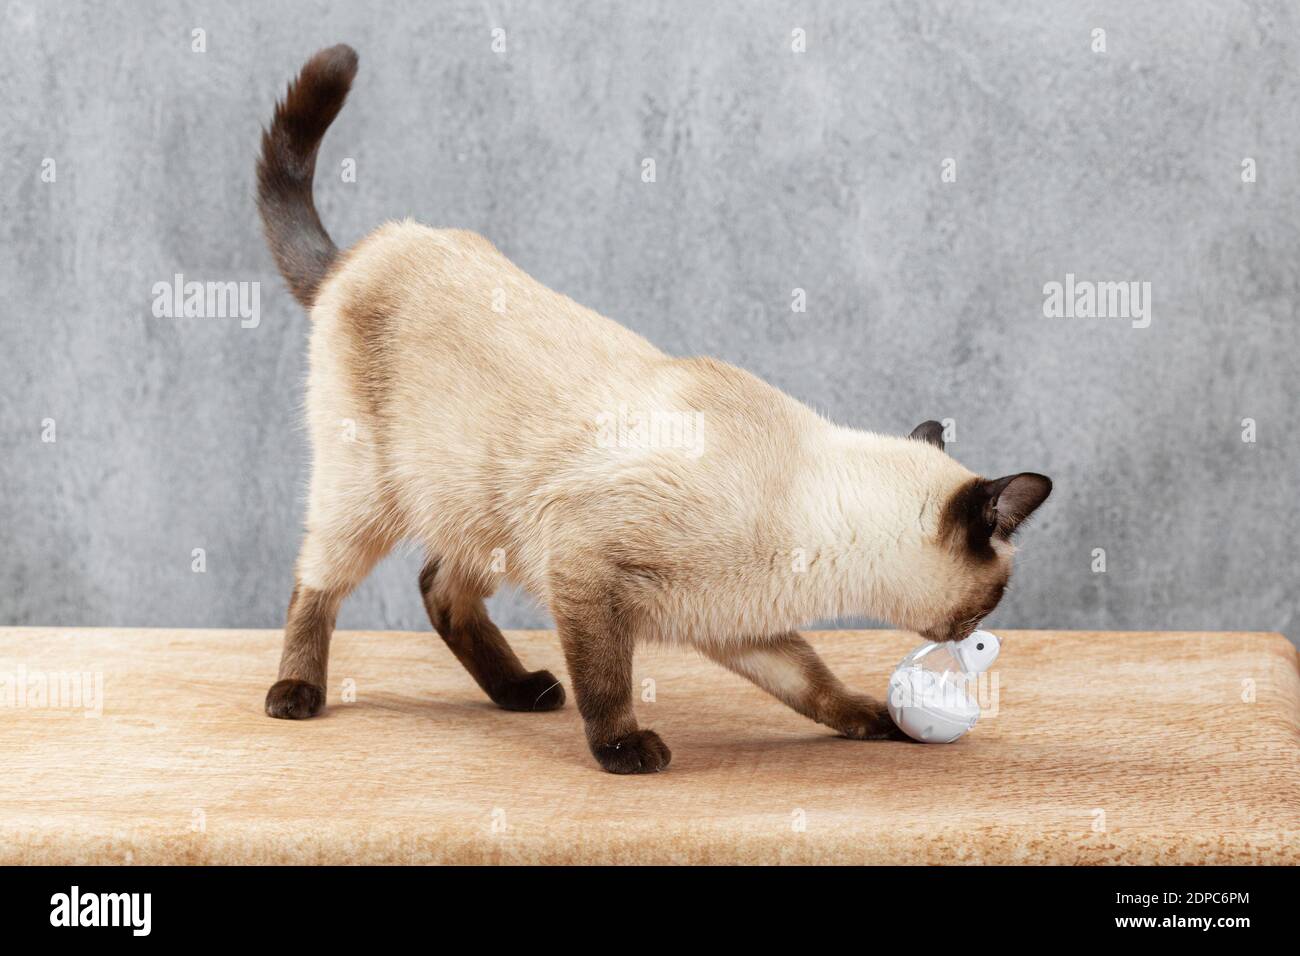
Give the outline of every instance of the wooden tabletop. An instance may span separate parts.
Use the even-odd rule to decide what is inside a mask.
[[[637,657],[638,714],[673,748],[673,763],[665,774],[624,778],[602,773],[588,754],[573,700],[557,713],[510,713],[493,708],[432,633],[340,632],[334,638],[327,712],[297,723],[264,717],[262,699],[275,674],[281,637],[277,631],[3,628],[0,637],[0,863],[489,863],[504,862],[749,863],[1299,863],[1300,859],[1300,672],[1294,647],[1278,634],[1003,632],[1002,656],[981,690],[986,713],[972,733],[953,745],[847,741],[795,714],[757,689],[689,651],[647,648]],[[918,642],[915,635],[881,630],[809,635],[844,681],[882,698],[891,668]],[[525,664],[565,674],[557,641],[546,631],[509,634]]]

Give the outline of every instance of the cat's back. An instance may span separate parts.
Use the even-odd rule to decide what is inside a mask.
[[[439,514],[463,527],[504,499],[527,498],[561,467],[592,452],[599,413],[639,394],[668,359],[645,339],[533,279],[484,238],[472,232],[432,228],[406,221],[385,224],[342,255],[321,287],[313,308],[307,407],[317,447],[327,448],[340,420],[355,421],[359,443],[373,450],[373,470],[398,491],[408,512],[419,512],[419,502],[437,501]]]
[[[526,373],[544,381],[552,375],[579,376],[586,365],[599,374],[624,363],[662,358],[662,353],[640,336],[542,284],[513,263],[484,237],[468,230],[432,228],[407,220],[384,224],[344,254],[323,286],[313,316],[341,339],[340,346],[411,361],[417,369],[450,365],[475,377]]]

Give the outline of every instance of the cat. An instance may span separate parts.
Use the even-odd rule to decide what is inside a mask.
[[[603,770],[623,774],[663,771],[672,753],[655,731],[639,727],[633,708],[632,663],[635,643],[649,639],[692,646],[806,716],[854,739],[902,739],[881,702],[843,686],[795,629],[811,621],[855,614],[882,619],[938,642],[962,639],[999,604],[1012,569],[1012,535],[1050,494],[1051,480],[1034,472],[982,479],[945,454],[942,425],[928,420],[904,438],[839,427],[746,371],[709,358],[670,358],[637,334],[536,282],[475,233],[390,221],[343,253],[334,246],[313,205],[313,180],[318,144],[345,101],[358,67],[356,51],[341,44],[314,54],[291,84],[263,137],[257,172],[259,209],[270,248],[289,289],[312,316],[306,406],[313,458],[305,522],[278,677],[264,703],[270,717],[312,717],[324,707],[329,642],[339,604],[397,543],[413,539],[428,551],[418,584],[432,625],[490,699],[507,710],[548,711],[564,705],[565,689],[552,672],[526,669],[485,611],[484,600],[504,581],[531,592],[553,615],[590,751]],[[693,424],[689,443],[668,426],[682,416]]]

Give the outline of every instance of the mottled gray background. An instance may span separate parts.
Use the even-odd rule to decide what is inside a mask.
[[[324,142],[317,191],[323,218],[341,246],[391,216],[480,230],[538,279],[623,322],[675,354],[713,354],[749,369],[842,422],[900,432],[929,417],[956,419],[955,456],[985,474],[1035,469],[1054,476],[1057,491],[1025,539],[1019,578],[993,625],[1084,628],[1277,629],[1296,639],[1299,446],[1291,430],[1296,410],[1300,17],[1289,2],[935,4],[433,3],[412,0],[385,8],[355,3],[4,3],[0,35],[0,448],[0,624],[279,626],[290,590],[308,456],[298,419],[307,325],[264,250],[251,195],[258,130],[290,76],[316,47],[344,40],[359,48],[363,67],[350,104]],[[151,286],[178,271],[190,279],[262,281],[262,325],[243,330],[236,319],[153,319]],[[1042,286],[1065,276],[1153,283],[1153,324],[1140,330],[1121,319],[1044,319]],[[416,590],[417,556],[389,559],[344,607],[342,627],[427,627]],[[544,625],[545,614],[515,594],[495,599],[502,625]],[[1091,52],[1091,28],[1107,29],[1107,53]],[[958,182],[939,181],[943,158],[957,159]],[[492,53],[490,30],[507,30],[508,53]],[[192,28],[207,30],[207,53],[190,52]],[[640,182],[642,158],[656,159],[658,182]],[[807,289],[807,314],[791,313],[793,288]],[[1242,158],[1257,160],[1258,182],[1241,182]],[[207,549],[207,573],[191,573],[193,548]],[[41,443],[42,419],[57,420],[57,443]],[[790,51],[793,28],[807,30],[807,53]],[[1245,417],[1258,421],[1258,443],[1240,440]],[[57,182],[40,182],[43,158],[56,159]],[[1093,548],[1106,548],[1107,573],[1091,571]],[[341,182],[343,159],[357,160],[357,182]]]

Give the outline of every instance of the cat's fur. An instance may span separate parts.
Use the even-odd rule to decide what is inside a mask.
[[[802,713],[858,740],[896,736],[883,704],[844,687],[794,629],[815,619],[868,614],[941,641],[960,638],[999,603],[1011,569],[1011,532],[1048,496],[1051,481],[1031,473],[984,481],[944,454],[939,424],[928,421],[905,439],[838,427],[752,375],[711,358],[670,358],[634,333],[534,281],[477,234],[401,222],[386,224],[342,254],[322,228],[311,198],[316,149],[356,75],[356,53],[340,45],[314,55],[277,108],[259,162],[259,204],[270,246],[288,284],[313,317],[307,407],[314,455],[306,523],[279,676],[265,702],[271,717],[308,718],[323,707],[329,641],[339,603],[400,540],[416,539],[428,550],[420,587],[432,624],[491,699],[507,709],[547,710],[562,706],[565,690],[549,671],[527,671],[486,614],[483,601],[503,580],[523,587],[551,610],[591,749],[603,768],[621,774],[662,770],[671,757],[661,738],[635,721],[631,670],[634,645],[645,638],[692,645]],[[644,436],[615,438],[608,424],[620,411],[699,415],[698,447],[662,447]]]

